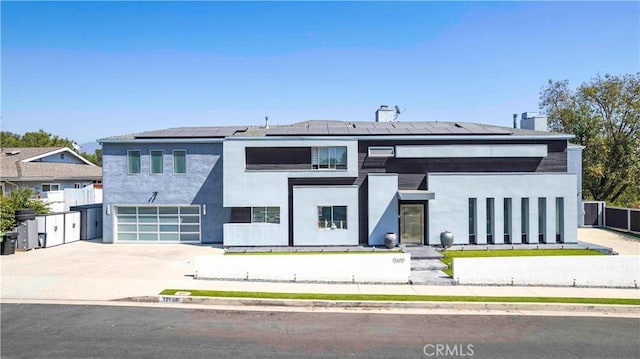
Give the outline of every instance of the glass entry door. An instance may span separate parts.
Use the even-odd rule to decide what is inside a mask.
[[[400,243],[409,244],[418,244],[422,245],[424,242],[424,204],[400,204]]]

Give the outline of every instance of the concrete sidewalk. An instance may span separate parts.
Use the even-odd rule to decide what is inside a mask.
[[[156,296],[164,289],[188,289],[306,293],[400,294],[446,295],[465,296],[510,296],[565,297],[640,298],[640,289],[552,287],[443,286],[413,285],[327,284],[319,283],[267,282],[193,280],[194,267],[193,261],[194,255],[221,254],[222,248],[204,245],[166,244],[104,244],[92,241],[80,241],[60,246],[17,253],[13,255],[0,257],[2,280],[0,299],[78,300],[114,300],[129,297]]]

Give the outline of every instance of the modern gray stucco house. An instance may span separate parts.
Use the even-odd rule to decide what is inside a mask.
[[[435,122],[394,122],[392,110],[383,105],[376,113],[376,122],[308,121],[284,126],[208,127],[169,129],[103,139],[103,168],[104,242],[166,242],[219,243],[228,246],[382,245],[385,232],[397,233],[400,243],[439,245],[439,234],[445,230],[453,231],[456,244],[513,243],[575,243],[577,239],[577,208],[580,197],[581,148],[569,144],[570,135],[547,132],[545,118],[524,113],[520,129],[467,123]]]

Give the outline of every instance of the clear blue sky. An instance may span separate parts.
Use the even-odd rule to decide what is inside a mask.
[[[373,120],[375,110],[381,103],[408,109],[399,119],[405,121],[467,121],[510,126],[513,113],[537,110],[540,89],[547,81],[568,79],[574,87],[598,74],[622,74],[640,71],[640,6],[638,2],[611,3],[573,2],[463,2],[449,3],[427,2],[384,3],[376,2],[258,2],[187,2],[95,2],[43,3],[2,1],[2,130],[20,133],[42,129],[83,143],[114,135],[179,126],[236,125],[262,124],[267,114],[274,125],[312,119]]]

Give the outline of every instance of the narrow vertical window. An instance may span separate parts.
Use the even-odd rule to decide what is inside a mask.
[[[476,227],[477,209],[477,198],[469,198],[468,204],[469,210],[468,216],[469,244],[476,244],[476,231],[477,225]]]
[[[564,197],[557,197],[556,200],[556,243],[563,243],[564,241]]]
[[[186,151],[184,150],[174,150],[173,153],[173,169],[174,173],[176,173],[181,174],[186,173]]]
[[[512,220],[512,198],[504,198],[503,215],[503,220],[504,226],[503,224],[504,234],[504,243],[511,244]]]
[[[150,150],[151,164],[151,173],[154,174],[158,174],[163,173],[163,151],[161,150],[152,150],[151,152]]]
[[[538,243],[545,243],[546,225],[546,198],[542,197],[538,199]]]
[[[526,244],[529,243],[528,235],[529,231],[529,198],[522,198],[521,201],[521,237],[522,243]]]
[[[486,198],[486,223],[487,243],[494,244],[494,225],[495,221],[494,204],[494,198]]]
[[[135,174],[140,173],[140,151],[128,151],[128,173],[131,174]]]

